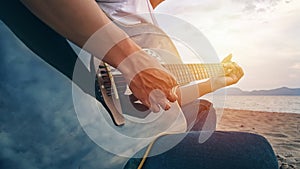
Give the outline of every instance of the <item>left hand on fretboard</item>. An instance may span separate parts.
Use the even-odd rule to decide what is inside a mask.
[[[213,91],[217,90],[217,89],[231,85],[236,83],[243,77],[244,73],[243,69],[236,63],[231,61],[232,57],[231,53],[229,56],[228,56],[221,62],[223,67],[224,72],[224,76],[215,77],[211,78],[211,82],[213,87]]]

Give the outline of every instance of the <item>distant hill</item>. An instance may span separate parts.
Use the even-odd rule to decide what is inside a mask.
[[[248,91],[244,91],[238,88],[227,88],[226,91],[227,95],[281,95],[296,96],[300,96],[300,88],[292,88],[282,87],[280,88],[273,89],[267,90],[258,90]],[[222,89],[220,90],[215,92],[215,94],[222,94],[224,89]]]

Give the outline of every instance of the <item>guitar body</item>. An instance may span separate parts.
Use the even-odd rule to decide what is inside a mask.
[[[143,105],[136,100],[134,100],[134,96],[130,92],[122,77],[120,72],[114,68],[103,62],[100,62],[99,68],[97,71],[95,89],[96,93],[96,97],[104,106],[110,114],[115,125],[120,126],[125,124],[125,119],[123,114],[127,114],[130,119],[130,115],[134,121],[135,118],[144,119],[152,112]],[[151,24],[147,23],[143,23],[135,25],[125,25],[121,23],[117,22],[115,23],[128,34],[132,40],[145,50],[149,55],[155,58],[162,64],[168,63],[169,64],[182,64],[182,62],[175,46],[171,40],[162,30],[155,26]]]

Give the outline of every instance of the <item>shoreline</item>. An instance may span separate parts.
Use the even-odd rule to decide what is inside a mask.
[[[217,130],[228,131],[235,131],[248,132],[261,135],[265,137],[271,144],[278,159],[279,166],[285,167],[296,168],[300,168],[300,114],[294,113],[271,112],[259,111],[246,110],[232,109],[224,108],[223,113],[217,127]]]
[[[248,110],[244,109],[232,108],[225,108],[227,107],[223,108],[225,112],[226,111],[246,111],[258,113],[269,113],[284,114],[295,114],[300,115],[300,111],[298,112],[278,112],[274,111],[260,110]],[[216,109],[218,109],[217,107]]]

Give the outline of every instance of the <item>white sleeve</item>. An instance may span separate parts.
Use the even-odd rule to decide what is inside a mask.
[[[113,20],[117,20],[125,24],[135,24],[143,22],[151,23],[155,23],[154,19],[152,15],[153,9],[149,1],[150,0],[96,0],[96,1],[102,10]]]

